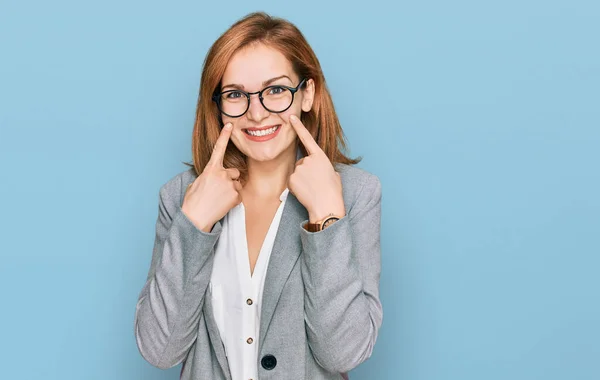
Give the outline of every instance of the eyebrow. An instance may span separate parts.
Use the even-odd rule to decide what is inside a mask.
[[[262,86],[265,87],[276,81],[280,79],[286,78],[291,82],[293,81],[286,75],[280,75],[282,76],[275,77],[262,82]],[[245,86],[238,84],[228,84],[222,87],[222,89],[224,89],[230,87],[243,90]]]

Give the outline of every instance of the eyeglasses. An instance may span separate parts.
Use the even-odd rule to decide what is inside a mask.
[[[272,85],[267,87],[260,91],[254,92],[247,92],[240,90],[228,90],[214,94],[212,98],[216,103],[221,113],[233,118],[241,117],[246,113],[250,105],[250,95],[259,94],[259,99],[264,108],[270,112],[275,113],[280,113],[286,111],[292,104],[294,99],[294,95],[306,81],[305,77],[296,87],[292,87],[281,85]]]

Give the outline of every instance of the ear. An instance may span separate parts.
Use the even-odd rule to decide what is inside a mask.
[[[301,107],[303,112],[309,112],[312,108],[315,92],[315,85],[313,79],[308,79],[306,83],[305,87],[302,91],[303,98]]]

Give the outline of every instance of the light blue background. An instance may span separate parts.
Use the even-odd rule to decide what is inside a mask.
[[[0,378],[62,380],[178,379],[179,367],[164,372],[149,365],[139,356],[133,335],[134,307],[149,268],[160,185],[185,168],[180,162],[191,159],[190,140],[202,62],[209,46],[230,24],[253,9],[288,18],[302,29],[320,59],[353,154],[365,157],[360,166],[378,175],[384,185],[381,295],[384,306],[384,322],[373,357],[350,374],[353,379],[461,380],[530,379],[600,379],[600,48],[600,7],[598,1],[451,1],[328,3],[321,1],[273,2],[129,1],[3,1],[0,5],[0,148],[2,216],[0,224],[0,341]]]

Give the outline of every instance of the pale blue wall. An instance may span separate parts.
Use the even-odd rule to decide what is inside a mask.
[[[435,380],[600,379],[600,174],[600,7],[598,1],[444,1],[344,4],[335,5],[320,1],[275,2],[127,1],[5,1],[0,4],[0,148],[2,216],[0,224],[1,379],[92,380],[177,379],[178,368],[163,372],[147,364],[138,353],[133,336],[134,306],[149,266],[160,185],[184,168],[180,162],[190,158],[190,138],[202,61],[210,44],[236,19],[257,8],[291,19],[304,31],[321,61],[353,153],[365,157],[360,166],[378,174],[384,186],[382,295],[385,321],[373,357],[352,373],[352,379]]]

